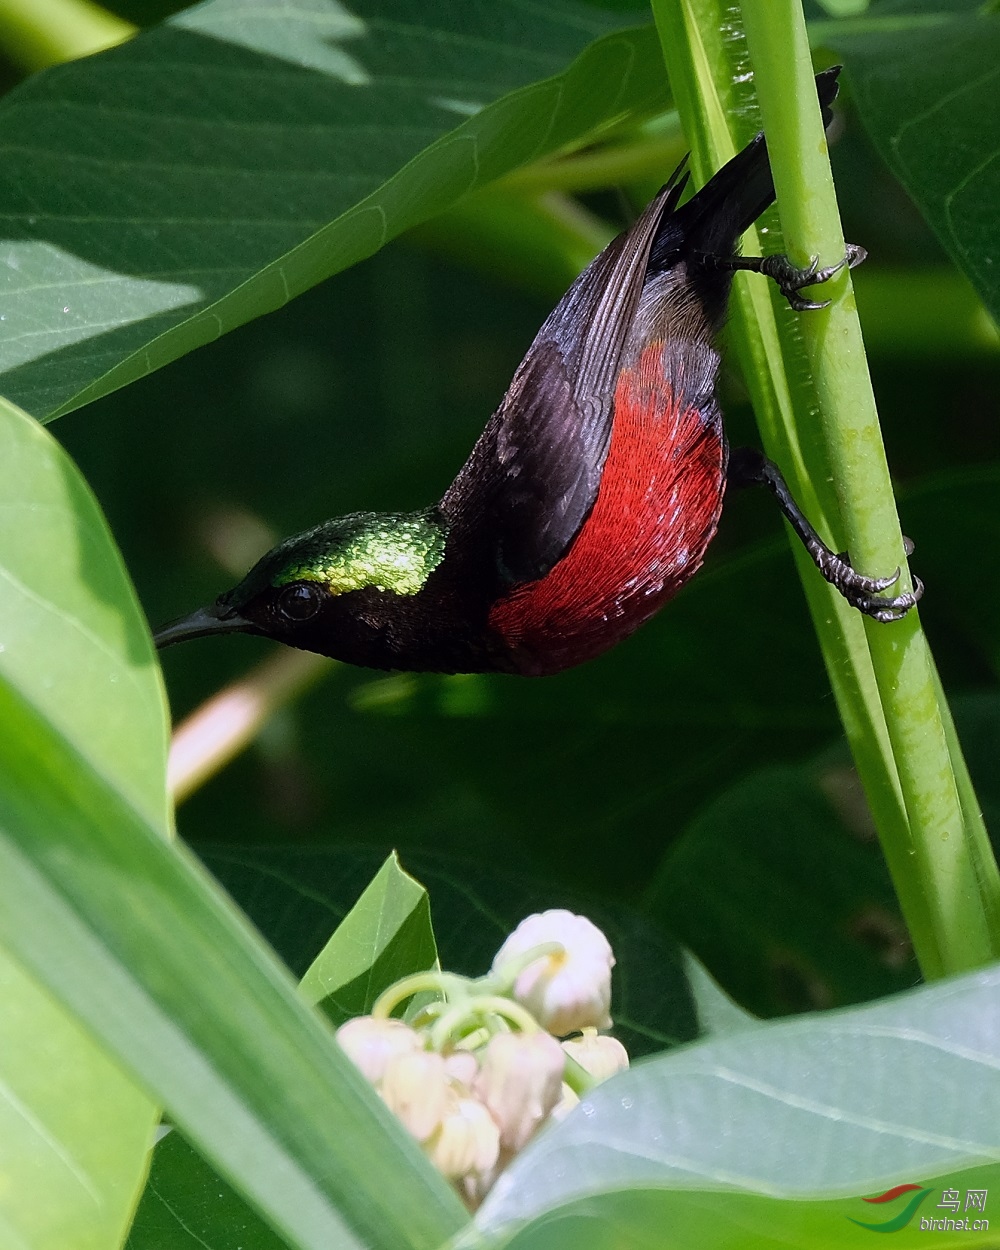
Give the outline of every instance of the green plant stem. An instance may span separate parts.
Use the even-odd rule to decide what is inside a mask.
[[[921,965],[928,977],[985,961],[993,951],[984,915],[991,910],[995,872],[984,859],[985,834],[971,830],[975,853],[964,855],[964,885],[957,887],[955,879],[929,878],[938,869],[920,860],[910,829],[914,786],[921,783],[911,754],[898,769],[893,753],[911,753],[915,727],[911,710],[896,696],[888,706],[895,723],[891,734],[883,704],[884,670],[877,678],[864,621],[820,578],[797,543],[795,553],[831,682]],[[829,427],[815,418],[821,404],[819,390],[808,373],[802,335],[810,326],[809,318],[790,313],[759,279],[739,277],[733,287],[732,335],[756,409],[766,450],[782,467],[797,499],[822,532],[840,548],[845,529],[840,519],[838,498],[829,484],[833,459],[822,436]],[[746,83],[749,66],[731,6],[720,0],[652,0],[674,97],[692,148],[692,164],[698,183],[704,182],[752,134]],[[879,658],[894,650],[893,631],[903,627],[871,625]],[[817,126],[811,149],[826,159],[810,66],[807,92]],[[950,778],[951,818],[961,820],[957,789],[948,756],[935,756]],[[881,567],[884,549],[853,551],[863,567]],[[784,10],[768,1],[758,10],[762,25],[780,21]],[[793,43],[787,26],[769,31],[786,53]],[[982,830],[974,802],[965,792],[964,813]],[[913,621],[908,648],[926,647]],[[850,283],[844,274],[831,292],[838,296]],[[744,249],[751,254],[759,245],[750,232]],[[844,343],[830,338],[830,351],[842,352]],[[976,917],[970,927],[964,923],[968,906]],[[966,835],[961,823],[953,835],[960,843]],[[899,545],[893,548],[888,568],[896,564]],[[977,890],[970,896],[968,886],[975,875]],[[926,860],[926,836],[920,835]],[[969,871],[974,861],[982,871]],[[798,161],[798,152],[784,160]]]
[[[796,404],[809,416],[814,399],[800,369],[790,376],[785,359],[797,351],[797,321],[785,314],[780,322],[768,288],[748,275],[737,274],[730,302],[730,341],[740,361],[761,430],[765,450],[782,468],[794,494],[821,533],[830,533],[835,504],[821,447],[797,421]],[[653,7],[672,88],[692,150],[691,163],[699,185],[736,153],[738,139],[745,142],[753,132],[749,121],[742,136],[734,135],[732,121],[750,101],[735,98],[734,82],[748,78],[745,51],[734,38],[726,0],[653,0]],[[860,617],[818,576],[802,546],[793,541],[792,546],[838,707],[867,795],[880,826],[892,826],[898,838],[907,836],[906,817]],[[919,918],[924,897],[919,892],[901,902],[905,914]],[[744,240],[747,253],[761,250],[755,230],[751,229]],[[816,460],[822,467],[811,475],[806,461]]]
[[[991,881],[978,881],[986,839],[981,820],[962,808],[929,651],[916,610],[891,627],[866,619],[867,639],[910,828],[909,841],[884,848],[897,883],[903,874],[928,900],[923,919],[931,931],[912,935],[922,948],[935,950],[931,961],[949,974],[983,964],[998,954],[986,904],[1000,889],[993,857]],[[846,269],[826,286],[831,307],[802,320],[801,333],[818,400],[818,409],[833,470],[843,528],[855,566],[872,574],[903,565],[902,588],[910,587],[899,526],[849,274]],[[783,234],[792,259],[800,264],[817,254],[825,263],[844,255],[844,242],[815,90],[808,40],[800,0],[742,0],[747,39],[771,155]]]
[[[0,0],[0,48],[17,65],[30,73],[103,50],[123,42],[138,33],[135,26],[89,0]]]

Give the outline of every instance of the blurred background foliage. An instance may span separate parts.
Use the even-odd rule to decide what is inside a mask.
[[[694,951],[738,1001],[764,1015],[858,1001],[915,983],[918,975],[846,750],[776,509],[768,496],[751,492],[731,497],[704,570],[660,616],[615,651],[580,669],[547,680],[384,674],[329,664],[306,693],[272,717],[253,746],[196,792],[178,811],[179,832],[212,860],[258,847],[262,874],[291,879],[301,854],[358,846],[366,863],[396,845],[405,865],[429,854],[460,879],[467,860],[482,879],[531,881],[553,901],[575,893],[647,909],[660,925]],[[53,428],[97,492],[154,625],[214,598],[271,540],[351,509],[416,508],[438,498],[465,457],[565,280],[556,265],[525,264],[516,229],[479,233],[467,247],[459,224],[416,231],[267,316],[60,420]],[[846,233],[871,253],[855,282],[903,525],[916,544],[913,566],[928,586],[921,612],[989,820],[1000,799],[995,763],[999,731],[1000,594],[992,568],[1000,534],[1000,430],[996,419],[1000,342],[986,315],[875,150],[852,108],[849,76],[831,144]],[[263,640],[237,637],[199,642],[163,655],[172,708],[178,721],[271,651]],[[622,226],[671,170],[667,162],[655,176],[581,194],[585,232]],[[733,445],[757,441],[740,379],[727,371],[722,396]],[[143,26],[181,6],[120,0],[109,8]],[[450,926],[434,902],[437,929]]]

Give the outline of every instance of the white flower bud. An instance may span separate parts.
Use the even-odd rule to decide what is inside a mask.
[[[497,1161],[500,1147],[499,1129],[484,1105],[474,1098],[456,1097],[437,1130],[424,1145],[433,1163],[444,1176],[452,1180],[467,1178],[474,1181],[490,1170]]]
[[[420,1052],[397,1056],[387,1063],[379,1089],[382,1098],[418,1141],[425,1142],[440,1125],[455,1096],[452,1092],[442,1056],[436,1053]]]
[[[337,1040],[348,1056],[370,1082],[376,1084],[381,1081],[387,1064],[393,1057],[422,1050],[422,1042],[418,1034],[400,1019],[380,1019],[362,1015],[346,1022],[337,1030]]]
[[[480,1066],[477,1059],[472,1051],[458,1050],[445,1055],[445,1068],[453,1083],[465,1090],[471,1090]]]
[[[599,1084],[617,1072],[629,1068],[629,1058],[624,1046],[615,1038],[588,1032],[583,1037],[566,1040],[561,1043],[563,1050]]]
[[[563,951],[538,958],[522,970],[515,980],[512,994],[551,1033],[561,1036],[589,1027],[610,1028],[611,970],[615,962],[610,945],[602,932],[588,919],[561,908],[530,916],[521,922],[504,944],[493,961],[493,971],[498,972],[511,959],[547,942],[559,942]]]
[[[565,1059],[562,1049],[552,1036],[542,1031],[531,1034],[515,1033],[498,1034],[491,1038],[483,1052],[475,1089],[499,1126],[501,1147],[515,1153],[523,1147],[559,1100]]]

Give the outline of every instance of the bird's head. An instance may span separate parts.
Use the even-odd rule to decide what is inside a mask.
[[[153,637],[158,648],[207,635],[238,632],[267,636],[287,644],[340,658],[378,633],[394,601],[418,595],[444,557],[446,532],[442,521],[431,512],[412,513],[357,513],[333,520],[282,542],[263,557],[237,586],[219,596],[213,604],[163,627]]]

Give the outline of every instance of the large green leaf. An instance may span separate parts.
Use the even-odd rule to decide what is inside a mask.
[[[172,1132],[159,1143],[154,1154],[149,1181],[128,1237],[125,1250],[289,1250],[289,1243],[281,1238],[249,1207],[241,1196],[217,1174],[177,1132]]]
[[[665,102],[662,66],[651,29],[620,30],[622,19],[564,0],[525,12],[518,0],[471,5],[449,0],[420,18],[405,0],[358,0],[351,12],[336,0],[315,0],[274,10],[250,0],[211,0],[107,53],[49,71],[27,82],[0,103],[0,209],[8,240],[1,253],[8,267],[1,386],[38,417],[63,412],[126,383],[284,301],[380,248],[386,241],[519,163],[579,140],[626,115],[647,113]]]
[[[865,1246],[872,1234],[851,1221],[880,1223],[896,1215],[902,1204],[871,1206],[861,1200],[905,1182],[934,1190],[921,1213],[941,1218],[954,1212],[934,1208],[946,1187],[989,1189],[1000,1183],[1000,967],[996,966],[859,1009],[802,1017],[738,1032],[643,1062],[591,1092],[563,1123],[537,1138],[502,1177],[475,1220],[485,1234],[520,1247],[660,1245],[664,1228],[677,1248],[824,1246]],[[894,1234],[894,1246],[923,1246],[927,1239],[917,1217]],[[936,1234],[936,1245],[984,1245],[983,1232]]]
[[[804,766],[772,766],[743,779],[708,803],[668,851],[647,897],[652,912],[675,936],[698,954],[742,1004],[761,1014],[772,1015],[811,1008],[840,1006],[911,987],[920,977],[857,777],[845,749],[836,762],[826,758]]]
[[[669,1204],[660,1190],[637,1188],[576,1201],[532,1223],[504,1244],[517,1250],[642,1250],[662,1245],[662,1229],[669,1228],[670,1250],[700,1250],[704,1247],[737,1247],[741,1250],[787,1250],[788,1246],[813,1250],[863,1250],[879,1244],[872,1233],[893,1233],[892,1247],[911,1248],[933,1245],[994,1250],[996,1243],[988,1234],[989,1217],[981,1217],[978,1208],[964,1209],[970,1192],[987,1199],[1000,1177],[1000,1168],[995,1166],[943,1175],[929,1185],[910,1180],[897,1195],[895,1186],[876,1194],[798,1203],[756,1194],[692,1192],[670,1196]]]
[[[143,1180],[157,1116],[156,1108],[93,1040],[4,950],[0,949],[0,1078],[0,1244],[13,1250],[104,1250],[121,1242]]]
[[[165,784],[168,723],[162,680],[148,631],[120,557],[91,492],[61,447],[30,418],[0,399],[0,587],[0,677],[16,690],[150,821],[166,832],[170,819]]]
[[[844,24],[824,23],[816,29],[816,38],[844,61],[854,102],[879,151],[913,198],[955,263],[968,275],[995,318],[1000,314],[1000,259],[996,244],[1000,225],[1000,111],[997,107],[997,62],[1000,57],[1000,15],[993,6],[953,1],[926,6],[930,13],[912,14],[913,5],[883,4],[868,18]]]
[[[436,958],[427,892],[402,869],[395,855],[389,857],[310,965],[299,987],[303,998],[320,1006],[335,1023],[369,1011],[376,997],[399,977],[433,967]],[[182,1250],[186,1247],[220,1250],[242,1246],[263,1250],[286,1245],[261,1221],[236,1191],[208,1166],[178,1133],[172,1133],[157,1146],[147,1186],[127,1243],[130,1250]],[[285,892],[272,875],[271,888],[280,897]],[[326,873],[316,875],[317,886]]]
[[[393,854],[385,862],[307,970],[299,988],[304,999],[321,1006],[334,1023],[367,1012],[378,995],[399,977],[432,967],[436,960],[427,893],[404,871]],[[149,1180],[130,1233],[128,1250],[181,1250],[185,1247],[218,1250],[241,1247],[263,1250],[287,1246],[177,1132],[169,1134],[156,1148]],[[285,893],[273,875],[270,883],[279,896]]]
[[[13,688],[68,740],[127,802],[143,813],[163,837],[169,829],[165,782],[167,725],[160,672],[119,555],[92,495],[59,445],[30,418],[0,400],[0,684]],[[30,1245],[35,1250],[100,1249],[120,1240],[144,1172],[157,1109],[87,1035],[11,957],[9,948],[0,952],[0,1077],[5,1093],[0,1106],[0,1240],[12,1246]],[[18,733],[16,725],[3,723],[3,737]]]
[[[374,1245],[398,1247],[436,1246],[462,1223],[462,1209],[412,1141],[334,1043],[330,1029],[298,998],[292,979],[184,848],[168,843],[12,689],[0,685],[0,940],[166,1109],[173,1120],[228,1179],[240,1188],[297,1250]]]

